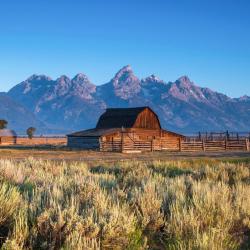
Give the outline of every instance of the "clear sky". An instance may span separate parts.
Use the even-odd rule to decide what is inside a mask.
[[[166,81],[172,81],[183,75],[187,75],[199,85],[208,87],[234,97],[250,94],[250,0],[244,0],[139,0],[1,0],[0,5],[0,91],[5,91],[33,74],[45,74],[55,78],[63,74],[73,77],[78,72],[86,73],[94,84],[101,84],[109,81],[122,66],[130,64],[138,77],[143,78],[153,73]]]

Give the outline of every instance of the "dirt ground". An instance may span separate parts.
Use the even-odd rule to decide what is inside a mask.
[[[79,161],[94,162],[102,161],[107,162],[116,162],[122,160],[150,161],[157,160],[164,160],[201,159],[209,158],[218,159],[231,159],[249,161],[250,163],[250,152],[198,152],[194,153],[180,152],[165,152],[167,151],[156,152],[138,153],[128,154],[105,152],[92,151],[84,150],[70,150],[62,148],[54,148],[38,147],[34,148],[30,147],[0,147],[0,159],[7,159],[22,160],[31,157],[36,158],[34,159],[52,160]]]

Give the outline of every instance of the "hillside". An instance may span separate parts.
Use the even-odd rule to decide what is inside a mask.
[[[0,119],[4,119],[8,121],[8,126],[9,128],[13,128],[18,132],[24,134],[27,128],[31,126],[38,128],[40,129],[37,131],[41,133],[47,130],[45,126],[42,122],[38,120],[34,114],[19,103],[18,103],[11,98],[5,93],[0,93]]]

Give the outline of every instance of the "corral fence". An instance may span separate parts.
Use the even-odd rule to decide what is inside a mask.
[[[100,141],[100,151],[130,152],[164,151],[195,152],[206,152],[229,151],[250,151],[250,133],[245,133],[243,136],[243,133],[228,133],[230,132],[218,133],[215,132],[211,133],[199,133],[195,136],[188,136],[184,138],[164,138],[148,140],[136,140],[125,138],[127,139],[120,140],[118,139],[110,141]]]
[[[201,140],[209,141],[213,141],[232,140],[242,140],[249,139],[250,141],[250,132],[232,132],[227,131],[223,132],[199,132],[195,134],[191,134],[187,136],[186,135],[186,140],[193,141],[203,141]]]
[[[23,136],[21,136],[16,138],[16,145],[26,145],[30,146],[35,145],[66,145],[67,142],[67,138],[64,136],[50,136],[38,137],[34,137],[31,139],[27,137]]]

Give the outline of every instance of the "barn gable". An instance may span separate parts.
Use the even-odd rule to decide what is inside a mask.
[[[107,109],[105,113],[101,115],[97,124],[96,129],[119,128],[132,128],[161,129],[161,126],[157,115],[148,107],[138,107],[136,108],[111,108]]]

